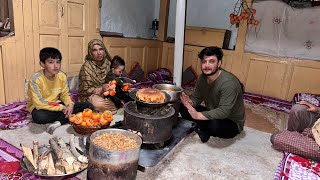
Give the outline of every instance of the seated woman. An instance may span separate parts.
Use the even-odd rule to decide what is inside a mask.
[[[320,108],[313,105],[305,101],[301,101],[296,104],[292,106],[289,116],[287,127],[287,130],[273,134],[270,139],[273,146],[275,150],[289,152],[311,159],[318,161],[320,160],[320,150],[319,146],[316,142],[313,134],[311,129],[315,123],[320,117]]]
[[[108,98],[104,99],[102,95],[103,91],[102,87],[105,81],[107,74],[110,70],[111,58],[104,45],[102,41],[97,39],[92,39],[88,44],[88,53],[85,58],[85,61],[80,70],[79,75],[79,101],[83,102],[88,101],[92,104],[95,110],[101,112],[105,110],[111,110],[114,114],[117,110],[117,109],[112,101]]]

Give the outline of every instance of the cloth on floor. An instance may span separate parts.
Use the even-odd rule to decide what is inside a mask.
[[[0,138],[0,163],[6,164],[4,163],[8,162],[7,165],[10,165],[9,161],[10,162],[19,162],[23,155],[23,152],[19,149],[11,144]],[[42,178],[38,176],[33,175],[25,171],[20,167],[20,168],[16,168],[19,170],[18,171],[7,174],[2,171],[0,173],[0,180],[6,180],[14,177],[14,179],[20,179],[37,180],[41,180]],[[78,178],[74,177],[73,178],[69,178],[69,180],[79,180]]]
[[[30,113],[27,111],[26,106],[26,102],[24,101],[20,102],[16,102],[9,104],[4,105],[0,107],[0,129],[13,129],[20,128],[26,126],[33,121],[31,120],[30,116]]]
[[[291,154],[293,153],[284,152],[283,158],[279,164],[275,174],[274,180],[302,180],[300,179],[307,180],[319,180],[320,178],[320,163],[312,160],[301,157],[297,155]]]

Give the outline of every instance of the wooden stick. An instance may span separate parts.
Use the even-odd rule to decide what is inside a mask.
[[[37,162],[38,160],[38,143],[39,145],[38,141],[33,141],[33,157],[36,165],[37,164],[39,163]]]
[[[45,175],[47,174],[47,170],[49,165],[49,158],[50,157],[46,156],[41,155],[39,161],[38,165],[38,169],[37,173],[40,174]]]
[[[70,134],[69,139],[70,150],[74,157],[76,157],[77,160],[83,163],[88,163],[88,161],[87,157],[84,156],[79,153],[76,149],[74,139],[74,134]]]
[[[53,159],[52,154],[51,152],[49,155],[48,161],[48,165],[47,174],[50,175],[55,175],[56,173],[56,172]]]
[[[63,152],[62,157],[61,159],[66,161],[66,163],[67,161],[69,165],[72,165],[75,160],[76,162],[76,157],[73,156],[73,155],[66,145],[63,139],[61,138],[59,138],[58,141],[58,143],[62,151]]]
[[[60,160],[62,157],[63,152],[62,151],[58,144],[58,140],[57,137],[52,137],[54,138],[49,139],[50,148],[52,149],[54,153],[53,154],[53,158],[57,160]]]
[[[32,172],[36,169],[37,169],[37,166],[33,158],[32,150],[29,148],[21,144],[20,145],[21,147],[25,157],[23,158],[23,162],[24,161],[26,165],[28,170]]]

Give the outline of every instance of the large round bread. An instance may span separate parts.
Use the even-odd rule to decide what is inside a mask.
[[[136,92],[136,97],[140,100],[145,102],[154,103],[164,103],[165,101],[166,96],[165,95],[163,92],[157,89],[148,88],[144,88],[139,90]]]

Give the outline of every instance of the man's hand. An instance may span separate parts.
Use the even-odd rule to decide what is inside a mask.
[[[192,102],[189,96],[183,92],[182,93],[180,96],[181,100],[184,105],[188,110],[188,111],[193,119],[200,120],[208,120],[208,118],[204,116],[201,112],[196,111],[196,109],[192,106]]]
[[[63,113],[64,113],[66,118],[70,118],[71,115],[73,111],[74,105],[75,104],[71,103],[67,106],[64,106],[63,109]]]
[[[183,104],[187,107],[187,104],[190,104],[192,107],[192,103],[193,104],[191,99],[190,98],[186,93],[182,92],[180,96],[180,98]]]
[[[319,113],[319,108],[315,106],[314,105],[309,103],[305,101],[301,101],[299,102],[298,103],[298,104],[305,105],[308,107],[307,111],[312,112]]]

